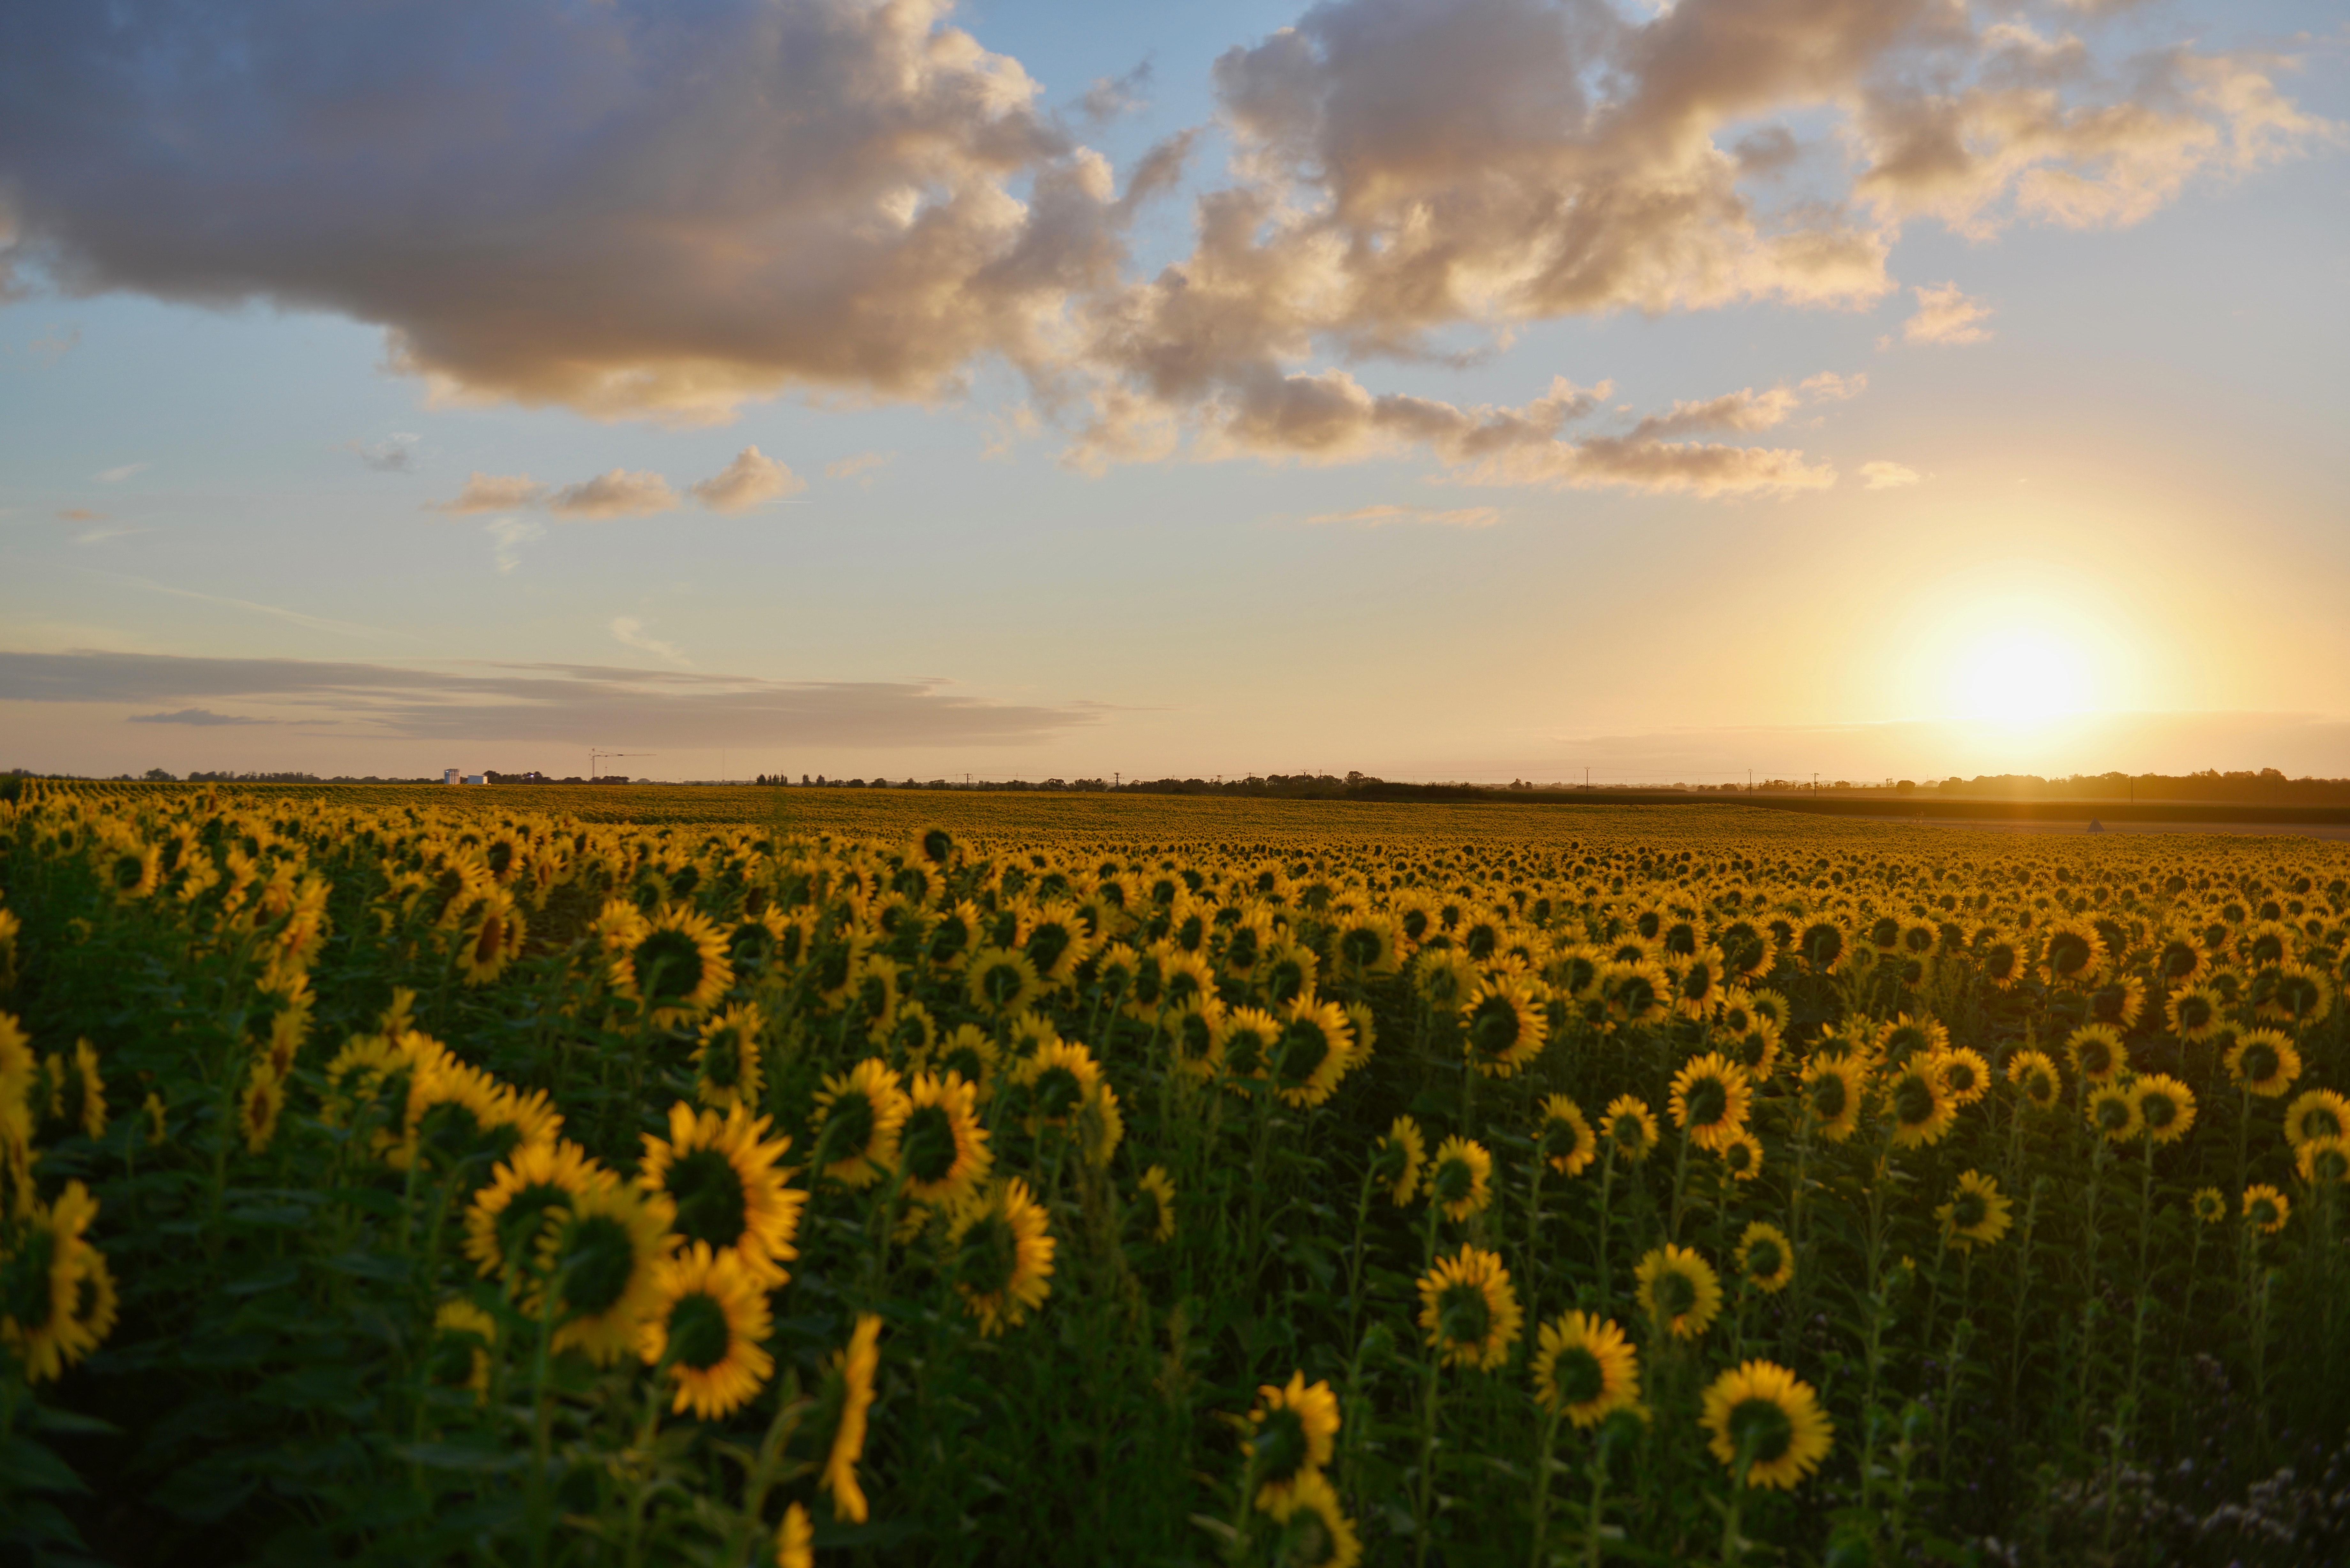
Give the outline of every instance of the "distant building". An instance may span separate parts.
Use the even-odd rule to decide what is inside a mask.
[[[480,785],[485,783],[484,775],[479,774],[470,774],[464,776],[463,783],[470,785]]]
[[[444,768],[443,782],[445,785],[456,785],[462,781],[459,768]]]

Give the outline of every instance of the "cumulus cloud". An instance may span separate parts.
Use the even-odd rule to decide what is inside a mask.
[[[806,483],[785,464],[764,455],[755,445],[746,447],[724,471],[710,479],[691,485],[688,492],[704,506],[728,514],[737,514],[806,489]]]
[[[1903,341],[1929,345],[1961,345],[1987,340],[1992,334],[1981,324],[1992,314],[1991,307],[1965,295],[1955,283],[1913,288],[1918,306],[1902,326]]]
[[[740,744],[750,735],[774,744],[912,746],[1032,744],[1098,722],[1103,710],[1093,704],[1030,705],[997,703],[953,691],[946,681],[798,682],[681,670],[531,662],[421,670],[378,663],[195,658],[100,651],[28,653],[0,650],[0,701],[203,710],[217,702],[274,710],[293,720],[334,721],[366,737],[594,744],[625,736],[630,745],[691,747]]]
[[[76,295],[123,289],[179,300],[332,310],[383,327],[391,360],[442,399],[564,405],[596,417],[710,422],[778,392],[879,400],[957,398],[984,367],[1009,367],[1079,468],[1180,454],[1337,460],[1419,444],[1443,454],[1482,429],[1474,412],[1389,399],[1354,379],[1361,360],[1473,357],[1531,322],[1580,315],[1708,309],[1750,301],[1856,309],[1894,290],[1887,261],[1905,225],[1923,219],[1978,238],[2021,221],[2083,227],[2135,223],[2204,176],[2238,177],[2342,133],[2283,94],[2287,58],[2178,47],[2135,56],[2088,10],[2025,2],[1979,16],[1950,0],[1322,0],[1290,26],[1219,56],[1211,82],[1233,159],[1205,180],[1177,259],[1148,275],[1129,265],[1134,215],[1182,178],[1197,132],[1168,138],[1121,173],[1036,106],[1036,84],[948,19],[947,0],[725,0],[683,8],[644,0],[323,8],[275,0],[224,10],[189,0],[35,7],[11,35],[11,57],[39,62],[0,94],[0,176],[12,209],[0,269]],[[1634,464],[1544,452],[1544,471],[1818,472],[1801,454],[1668,456],[1659,425]],[[1144,84],[1139,74],[1087,93],[1080,114],[1116,114]],[[1480,464],[1521,440],[1489,431]]]
[[[663,476],[646,471],[614,469],[584,482],[561,487],[546,498],[546,508],[558,515],[590,520],[647,514],[675,509],[681,502]]]
[[[1824,371],[1800,381],[1798,389],[1814,401],[1841,401],[1856,397],[1866,390],[1869,379],[1865,372],[1846,376]]]
[[[541,504],[546,496],[546,488],[535,483],[528,475],[491,475],[476,471],[471,473],[458,496],[447,502],[427,504],[427,509],[458,515],[531,508]]]
[[[1888,461],[1878,460],[1863,463],[1858,471],[1868,489],[1899,488],[1916,484],[1921,482],[1923,475],[1908,466]]]

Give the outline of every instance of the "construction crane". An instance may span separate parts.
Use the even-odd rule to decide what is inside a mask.
[[[645,757],[656,755],[658,753],[626,753],[612,752],[598,752],[591,749],[591,783],[596,778],[598,763],[602,760],[629,757]]]

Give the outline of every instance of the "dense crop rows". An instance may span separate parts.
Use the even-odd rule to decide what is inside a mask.
[[[2350,1260],[2343,1250],[2350,854],[2300,840],[2027,841],[1658,813],[1459,814],[1111,800],[1055,836],[978,797],[855,801],[860,821],[951,810],[857,839],[816,833],[822,791],[755,825],[596,826],[515,809],[511,795],[47,788],[0,807],[0,1532],[49,1561],[1401,1563],[1723,1560],[2317,1561],[2350,1551]]]

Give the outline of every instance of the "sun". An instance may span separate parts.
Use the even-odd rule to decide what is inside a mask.
[[[2046,626],[2012,623],[1980,630],[1954,649],[1947,667],[1950,709],[1963,717],[2011,723],[2035,723],[2099,705],[2093,660],[2078,640]]]

